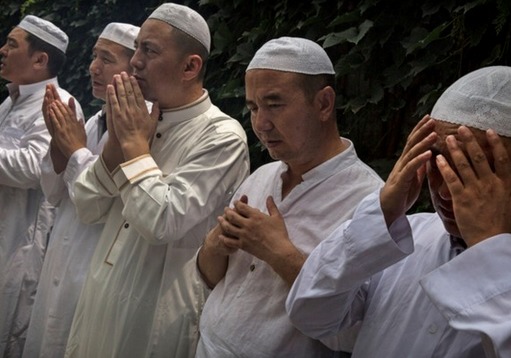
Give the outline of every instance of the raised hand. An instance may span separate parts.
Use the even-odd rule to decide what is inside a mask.
[[[420,193],[426,170],[426,164],[432,155],[430,148],[436,141],[438,136],[434,131],[435,125],[435,121],[428,115],[422,118],[409,135],[401,156],[396,163],[380,193],[380,201],[384,216],[388,227],[399,217],[405,215],[406,211],[414,204]]]
[[[511,165],[510,154],[504,145],[503,140],[492,130],[486,131],[486,136],[491,152],[485,153],[471,131],[467,127],[461,126],[458,130],[458,139],[467,152],[465,153],[452,135],[446,138],[447,147],[453,163],[456,168],[452,168],[443,156],[437,156],[437,165],[441,174],[445,181],[452,197],[454,214],[462,237],[468,246],[472,246],[492,236],[503,233],[511,233]],[[511,143],[510,139],[505,138]]]
[[[87,139],[83,119],[76,119],[76,108],[74,98],[70,98],[68,106],[58,100],[53,101],[49,108],[49,115],[52,125],[54,136],[53,134],[53,139],[57,145],[61,153],[68,159],[78,149],[86,147]]]
[[[150,115],[148,112],[147,107],[143,96],[135,78],[123,72],[119,75],[115,75],[113,79],[114,86],[108,86],[107,93],[111,114],[111,123],[123,154],[126,161],[150,152],[150,145],[156,129],[159,112],[157,104]]]
[[[266,262],[290,285],[293,283],[304,262],[305,257],[290,240],[283,217],[276,206],[272,197],[268,197],[266,203],[268,215],[255,208],[249,206],[245,200],[236,201],[233,208],[226,209],[223,217],[219,219],[220,226],[225,234],[220,236],[226,246],[243,250]]]

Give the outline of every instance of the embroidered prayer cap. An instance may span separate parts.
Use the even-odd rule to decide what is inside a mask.
[[[255,54],[248,66],[246,71],[257,69],[265,69],[305,74],[309,75],[328,74],[335,74],[332,63],[324,49],[316,43],[310,40],[304,38],[290,37],[280,37],[282,38],[273,39],[265,43]]]
[[[42,40],[47,43],[55,47],[59,50],[64,53],[66,52],[69,41],[68,37],[65,32],[49,21],[45,20],[33,15],[26,15],[18,25],[18,27],[26,31]]]
[[[135,41],[137,36],[140,29],[139,27],[130,24],[113,22],[108,24],[104,29],[98,38],[101,38],[109,40],[125,47],[132,50],[135,50]]]
[[[194,10],[186,6],[172,3],[164,3],[152,12],[148,19],[155,19],[160,20],[182,31],[195,39],[205,47],[209,54],[211,41],[209,28],[204,18]]]
[[[434,118],[455,124],[463,125],[485,131],[490,128],[495,130],[498,134],[507,137],[511,137],[511,67],[505,66],[492,66],[476,70],[460,78],[444,91],[434,106],[430,116]]]

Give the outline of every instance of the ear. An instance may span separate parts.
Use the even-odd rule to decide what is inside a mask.
[[[33,64],[34,68],[39,70],[44,69],[42,70],[47,69],[48,65],[49,58],[47,53],[46,52],[42,52],[36,51],[33,55]]]
[[[189,55],[187,58],[185,63],[184,76],[183,78],[186,80],[192,80],[198,77],[203,65],[203,63],[202,58],[198,55],[194,54],[196,55]]]
[[[335,92],[331,86],[327,86],[322,89],[316,93],[315,100],[315,104],[319,110],[321,122],[322,120],[324,122],[331,119],[332,114],[335,110],[335,99],[336,97]]]

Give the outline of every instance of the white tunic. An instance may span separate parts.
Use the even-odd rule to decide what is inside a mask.
[[[362,324],[352,357],[455,358],[511,357],[511,281],[507,273],[511,271],[511,234],[500,235],[478,244],[457,255],[459,248],[453,245],[438,215],[431,213],[418,214],[398,219],[388,232],[379,203],[379,192],[367,197],[358,208],[353,220],[335,230],[333,234],[316,248],[308,258],[288,297],[287,309],[293,322],[305,333],[317,338],[330,336],[357,322]]]
[[[87,147],[75,151],[70,158],[65,171],[59,175],[55,173],[49,150],[43,161],[41,167],[42,173],[41,182],[44,193],[50,203],[58,207],[40,277],[23,354],[24,358],[54,358],[63,357],[76,305],[90,265],[90,261],[103,227],[102,224],[87,225],[82,223],[77,216],[75,207],[70,197],[74,183],[78,175],[95,161],[103,146],[106,136],[99,143],[98,132],[98,119],[103,111],[100,111],[86,122],[85,127],[87,135]]]
[[[289,287],[268,264],[249,254],[240,250],[230,256],[226,275],[215,287],[208,298],[201,317],[201,337],[197,351],[197,357],[248,357],[252,358],[297,357],[334,357],[334,353],[320,342],[307,337],[294,328],[287,316],[284,305]],[[288,168],[283,162],[275,162],[263,166],[256,171],[244,182],[233,199],[237,199],[242,195],[247,195],[249,205],[267,213],[266,198],[271,195],[284,218],[290,239],[303,253],[308,254],[341,223],[350,218],[361,199],[369,193],[381,186],[382,181],[374,171],[358,159],[353,144],[347,140],[342,140],[350,145],[346,150],[303,175],[303,181],[282,200],[282,175]]]
[[[46,85],[51,83],[58,87],[57,79],[54,78],[34,84],[17,86],[8,84],[10,95],[0,106],[0,290],[0,354],[17,357],[21,355],[29,321],[33,298],[35,293],[54,212],[52,207],[44,200],[40,185],[40,164],[48,148],[50,137],[45,125],[41,109]],[[69,93],[59,88],[59,96],[67,102],[70,97]],[[76,102],[79,116],[83,117],[80,105]]]
[[[205,236],[249,170],[248,153],[245,133],[240,124],[212,105],[206,93],[196,104],[182,109],[164,112],[153,139],[150,155],[140,157],[123,164],[110,175],[101,158],[80,175],[75,184],[75,199],[80,217],[87,222],[107,221],[92,259],[89,273],[77,306],[66,351],[66,357],[193,357],[198,337],[198,317],[207,294],[196,274],[194,257]]]

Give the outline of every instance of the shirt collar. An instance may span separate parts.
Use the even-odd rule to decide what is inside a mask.
[[[162,110],[162,118],[164,122],[177,123],[189,120],[198,116],[204,113],[211,107],[212,103],[207,90],[203,89],[203,94],[200,98],[193,102],[184,106],[172,109],[166,110]]]
[[[323,179],[332,175],[339,172],[339,167],[342,167],[343,169],[347,168],[356,162],[357,158],[355,149],[353,144],[350,140],[341,137],[342,141],[348,144],[347,148],[340,153],[303,174],[303,181],[312,180]]]
[[[35,93],[45,90],[47,84],[54,84],[58,88],[59,86],[58,81],[56,76],[47,80],[31,84],[23,85],[18,85],[11,83],[7,84],[6,86],[9,92],[10,97],[14,102],[18,98],[22,98],[27,97]]]

